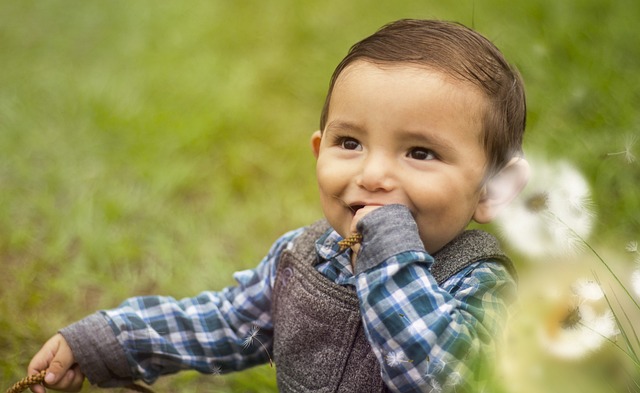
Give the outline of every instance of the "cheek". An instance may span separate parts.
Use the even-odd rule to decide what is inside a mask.
[[[338,203],[341,188],[339,178],[339,176],[336,176],[336,171],[324,164],[319,160],[316,169],[316,174],[321,203],[326,215],[331,212],[332,207]]]
[[[318,167],[316,170],[316,176],[319,189],[322,195],[327,194],[331,194],[335,191],[333,191],[334,182],[331,181],[330,171],[326,170],[326,168],[322,167]]]
[[[411,199],[420,212],[432,215],[444,214],[450,207],[455,204],[460,192],[452,181],[448,178],[444,176],[437,177],[431,177],[411,186],[411,181],[407,191]]]
[[[332,160],[321,154],[316,163],[316,175],[318,184],[321,192],[335,195],[342,187],[346,177],[344,170],[337,165]]]
[[[432,182],[427,186],[416,189],[411,197],[413,203],[417,210],[420,228],[422,233],[447,232],[449,228],[454,231],[465,227],[471,219],[475,210],[479,194],[471,189],[449,179],[441,179],[442,181],[436,181]]]

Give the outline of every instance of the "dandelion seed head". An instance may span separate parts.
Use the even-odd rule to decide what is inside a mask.
[[[548,209],[548,193],[544,191],[531,195],[524,202],[527,209],[533,213],[537,213]]]
[[[259,332],[259,327],[255,325],[252,325],[248,333],[243,342],[243,346],[245,349],[251,346],[256,338]]]
[[[580,308],[576,306],[577,307],[570,308],[567,313],[560,322],[562,329],[576,329],[579,325],[582,320],[582,317],[580,312]]]
[[[254,324],[250,329],[242,344],[244,349],[248,349],[252,344],[253,346],[254,341],[258,343],[263,349],[265,354],[269,361],[269,363],[273,368],[273,362],[269,353],[269,350],[261,340],[257,337],[260,330],[258,326]]]
[[[601,287],[598,283],[593,280],[583,279],[578,279],[571,287],[573,293],[578,296],[581,300],[594,302],[600,300],[604,297],[604,293]]]
[[[634,253],[638,252],[638,242],[636,241],[631,241],[629,242],[628,242],[625,248],[626,251],[630,253]]]
[[[606,341],[618,334],[615,318],[611,310],[607,310],[603,313],[596,313],[594,309],[587,305],[583,305],[579,307],[579,319],[574,321],[570,328],[564,328],[551,331],[544,330],[540,331],[539,338],[541,342],[550,354],[563,359],[576,360],[584,357],[600,348]]]
[[[630,134],[625,137],[625,144],[624,149],[625,150],[606,154],[609,156],[623,155],[625,160],[628,164],[632,164],[636,160],[636,156],[633,152],[633,148],[638,139],[636,135]]]
[[[625,159],[629,165],[635,162],[636,158],[632,151],[628,150],[625,150]]]
[[[595,217],[589,184],[579,170],[566,161],[548,162],[531,158],[532,175],[529,184],[518,198],[501,212],[496,219],[496,223],[505,240],[516,250],[533,257],[558,256],[579,251],[584,246],[582,241],[590,235]]]
[[[408,360],[402,352],[401,352],[392,351],[387,354],[385,359],[387,364],[391,367],[396,367],[402,364],[403,363],[411,362],[412,361]]]
[[[590,189],[586,180],[579,170],[567,162],[561,161],[554,166],[557,174],[551,181],[556,181],[550,192],[550,200],[549,204],[551,209],[555,208],[554,214],[568,214],[568,213],[580,215],[587,214],[591,214],[590,210],[591,204]],[[562,185],[557,182],[562,180]]]
[[[636,157],[632,151],[634,146],[637,141],[637,135],[628,135],[625,139],[625,148],[624,152],[625,158],[628,164],[635,162],[636,158]]]

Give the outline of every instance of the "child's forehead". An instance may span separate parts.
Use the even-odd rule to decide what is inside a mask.
[[[377,72],[392,71],[402,73],[418,75],[425,74],[431,74],[440,75],[444,78],[447,74],[433,67],[426,65],[416,63],[404,62],[397,62],[377,61],[364,58],[362,59],[357,59],[345,67],[338,76],[338,80],[347,78],[355,74]]]
[[[483,117],[490,103],[483,91],[469,81],[460,80],[437,68],[406,62],[375,62],[364,60],[357,60],[347,66],[337,78],[332,94],[334,99],[348,92],[361,91],[355,96],[362,100],[368,100],[381,94],[391,97],[401,95],[404,99],[407,94],[417,99],[416,105],[423,102],[419,99],[426,95],[431,101],[426,104],[430,106],[434,104],[438,105],[446,102],[448,106],[466,107],[464,115],[470,115],[468,109],[473,108],[473,115]],[[396,101],[407,103],[405,99]]]
[[[359,76],[363,74],[369,74],[367,75],[392,71],[392,75],[400,77],[433,78],[438,79],[444,83],[454,85],[461,91],[466,91],[470,95],[479,95],[484,99],[486,97],[483,91],[470,81],[455,77],[452,73],[430,65],[421,63],[403,62],[387,62],[375,61],[367,59],[358,59],[346,66],[337,77],[334,90],[354,76]]]

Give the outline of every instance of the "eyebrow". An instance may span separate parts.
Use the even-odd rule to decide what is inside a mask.
[[[334,131],[349,131],[364,132],[364,127],[359,126],[359,125],[352,122],[340,120],[333,120],[327,124],[325,128],[328,132],[329,130]]]
[[[403,138],[411,142],[414,142],[418,144],[425,144],[429,146],[437,147],[439,149],[450,151],[455,150],[452,143],[438,135],[437,132],[430,132],[426,134],[422,132],[413,130],[401,130],[400,132]]]

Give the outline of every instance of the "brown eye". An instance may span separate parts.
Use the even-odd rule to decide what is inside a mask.
[[[345,149],[346,150],[362,150],[360,143],[356,140],[352,138],[343,138],[341,141],[341,147]]]
[[[431,150],[423,148],[413,148],[407,153],[407,157],[409,157],[416,160],[431,160],[436,158],[435,154]]]

